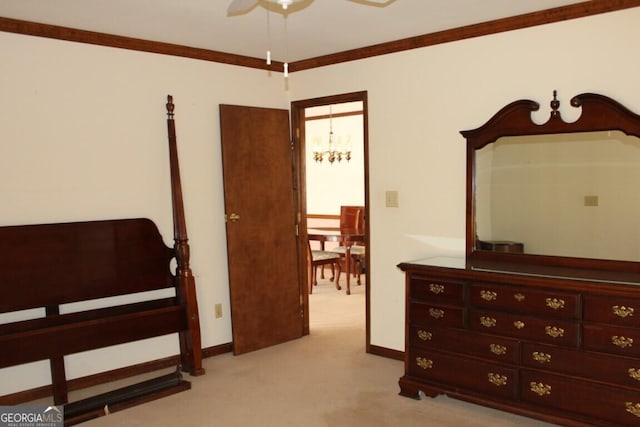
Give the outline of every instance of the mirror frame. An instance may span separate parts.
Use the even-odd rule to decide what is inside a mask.
[[[573,133],[617,130],[632,136],[640,137],[640,116],[632,112],[616,101],[603,95],[592,93],[584,93],[571,98],[570,106],[582,109],[579,119],[572,122],[564,122],[559,111],[560,102],[557,98],[557,91],[553,91],[550,117],[546,123],[536,124],[532,119],[532,113],[540,108],[537,102],[526,99],[517,100],[503,107],[483,125],[475,129],[459,132],[467,139],[466,168],[466,260],[468,268],[501,268],[496,266],[507,264],[576,268],[590,270],[603,270],[627,272],[640,272],[640,262],[568,257],[563,256],[543,255],[489,251],[479,249],[476,226],[476,174],[475,155],[476,151],[496,141],[499,137]]]

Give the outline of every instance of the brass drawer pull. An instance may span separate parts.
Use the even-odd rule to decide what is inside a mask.
[[[626,411],[637,417],[640,417],[640,403],[626,402],[625,401]]]
[[[492,301],[496,299],[497,297],[497,293],[493,291],[481,290],[480,292],[481,298],[487,301]]]
[[[612,343],[617,346],[624,349],[624,348],[631,347],[633,343],[633,338],[627,338],[623,336],[612,336],[611,339]]]
[[[616,305],[617,306],[612,306],[612,312],[617,316],[621,318],[633,317],[634,311],[635,311],[633,307],[620,306]]]
[[[417,357],[416,360],[417,366],[423,369],[431,369],[433,366],[433,362],[432,360],[420,357]]]
[[[640,369],[634,368],[629,368],[628,371],[629,377],[635,380],[640,381]]]
[[[541,352],[533,352],[532,354],[532,358],[536,361],[542,364],[551,362],[552,356],[549,354]]]
[[[496,344],[490,344],[489,347],[490,351],[494,354],[498,355],[502,355],[506,354],[507,350],[508,349],[504,346]]]
[[[429,284],[429,289],[432,293],[436,294],[440,294],[444,292],[445,288],[444,285],[431,283],[433,284]]]
[[[438,309],[430,308],[429,311],[430,316],[436,319],[440,319],[440,318],[444,317],[444,311],[440,309]]]
[[[488,376],[488,381],[493,384],[497,386],[503,386],[507,385],[508,380],[506,376],[498,374],[493,373],[489,373]]]
[[[551,308],[555,310],[562,309],[564,308],[565,302],[564,300],[555,298],[547,298],[546,301],[546,305]]]
[[[546,334],[554,338],[564,337],[564,330],[565,329],[554,326],[546,326],[545,329]]]
[[[540,396],[549,395],[551,394],[551,387],[550,385],[546,385],[542,383],[531,382],[530,385],[530,390]]]
[[[480,318],[480,323],[484,326],[488,328],[493,327],[495,327],[497,322],[495,318],[494,318],[482,316]]]
[[[514,294],[514,299],[515,299],[519,302],[521,302],[525,300],[525,295],[521,293],[516,293],[518,294]]]
[[[420,340],[426,341],[431,340],[432,336],[432,334],[433,333],[422,330],[418,330],[417,334]]]
[[[514,321],[513,324],[515,328],[520,329],[524,328],[525,327],[525,323],[521,321]]]

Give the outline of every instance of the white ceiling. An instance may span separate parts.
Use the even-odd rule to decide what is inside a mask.
[[[288,15],[285,34],[284,16],[277,13],[269,13],[262,7],[256,7],[243,15],[227,16],[227,8],[231,0],[0,0],[0,16],[4,17],[201,48],[259,58],[265,57],[267,48],[271,50],[273,60],[291,62],[468,25],[581,2],[585,0],[391,0],[386,7],[367,6],[359,3],[367,0],[305,0],[309,5]]]

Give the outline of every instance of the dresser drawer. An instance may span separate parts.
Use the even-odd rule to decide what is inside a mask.
[[[462,307],[441,305],[439,304],[432,304],[420,302],[412,302],[410,305],[410,323],[418,325],[436,325],[442,327],[454,327],[461,328],[464,324],[464,311]]]
[[[516,314],[487,311],[472,310],[469,316],[469,322],[470,328],[481,332],[493,334],[504,335],[521,339],[530,340],[566,346],[577,347],[579,334],[579,325],[575,322],[556,319],[544,319]]]
[[[521,397],[523,401],[556,409],[562,412],[571,412],[589,418],[589,425],[598,425],[596,419],[607,419],[606,425],[627,426],[640,426],[640,392],[622,388],[610,387],[586,381],[575,380],[565,377],[534,371],[522,370],[521,375]]]
[[[489,395],[512,399],[517,396],[517,370],[493,364],[481,362],[473,359],[455,356],[434,351],[410,349],[409,374],[434,383],[444,384],[443,388],[457,389],[462,388]]]
[[[410,297],[414,299],[435,300],[457,303],[462,303],[464,294],[464,287],[462,282],[446,280],[441,280],[418,275],[412,275],[410,281]]]
[[[502,309],[514,312],[574,319],[578,318],[580,314],[580,295],[568,293],[496,285],[488,283],[473,283],[470,287],[470,299],[472,306],[496,309]]]
[[[583,327],[583,347],[588,350],[600,351],[633,357],[640,357],[640,329],[625,328],[612,326],[607,326],[596,324],[585,324]]]
[[[410,326],[409,346],[414,347],[428,349],[437,349],[470,355],[502,362],[516,364],[519,360],[519,348],[518,341],[506,338],[491,335],[479,334],[476,332],[459,329],[444,329],[436,327],[432,327]]]
[[[522,362],[524,366],[540,369],[549,370],[593,380],[632,387],[638,387],[640,392],[640,360],[636,358],[631,358],[612,356],[606,356],[601,353],[594,353],[538,344],[524,343],[522,350]]]
[[[598,322],[633,327],[640,327],[640,299],[635,299],[624,297],[604,297],[588,295],[584,297],[584,320],[592,322]]]

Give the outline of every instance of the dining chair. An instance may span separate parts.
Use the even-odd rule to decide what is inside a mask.
[[[340,256],[338,253],[321,250],[312,250],[311,247],[310,241],[307,241],[308,275],[309,273],[308,288],[308,293],[312,295],[313,287],[317,285],[317,269],[319,266],[330,265],[332,266],[332,274],[334,270],[334,267],[338,269],[338,276],[340,272]],[[340,290],[341,288],[336,279],[336,289]],[[335,280],[333,274],[329,281]]]
[[[341,206],[340,213],[340,232],[344,235],[365,235],[365,229],[364,206]],[[360,241],[352,242],[351,251],[350,250],[352,262],[351,261],[352,271],[345,273],[350,274],[357,278],[357,284],[361,285],[361,274],[366,254],[364,238]],[[341,241],[340,245],[329,251],[340,254],[340,262],[338,263],[341,268],[337,271],[336,283],[339,287],[340,274],[345,264],[344,260],[347,246],[345,241]]]

